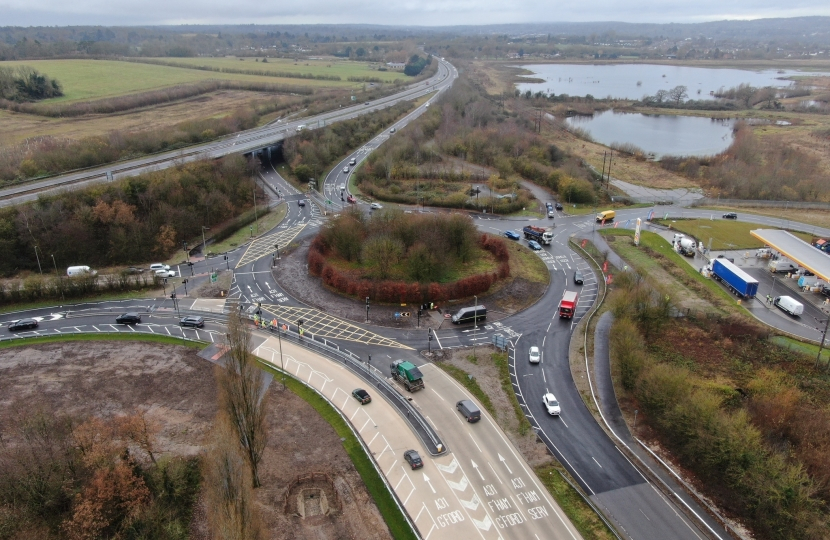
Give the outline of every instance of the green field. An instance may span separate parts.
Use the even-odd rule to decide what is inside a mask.
[[[658,223],[694,237],[709,247],[709,239],[712,238],[711,250],[720,250],[753,249],[764,247],[763,243],[750,235],[749,231],[768,227],[752,223],[719,219],[711,220],[702,219],[676,220],[654,220]],[[790,231],[796,236],[808,242],[812,241],[812,235],[794,231]]]
[[[399,71],[377,71],[381,64],[375,63],[328,59],[324,60],[301,60],[297,62],[291,59],[277,59],[269,58],[267,62],[256,62],[254,58],[239,58],[233,57],[211,58],[203,58],[160,58],[152,60],[164,62],[174,62],[178,64],[189,64],[194,66],[205,66],[218,69],[257,70],[288,73],[330,76],[338,76],[342,79],[341,83],[356,84],[347,82],[349,77],[368,77],[379,78],[382,82],[390,83],[396,80],[402,80],[411,79]],[[328,84],[339,84],[331,81],[316,81]],[[295,79],[300,82],[307,79]]]
[[[380,72],[370,69],[366,63],[346,63],[355,65],[341,66],[334,64],[328,72],[325,65],[312,67],[287,61],[254,62],[253,58],[243,61],[221,58],[211,59],[195,58],[185,59],[158,59],[164,61],[240,69],[277,71],[336,75],[342,77],[341,81],[289,78],[229,73],[140,63],[105,60],[37,60],[2,62],[3,67],[29,66],[60,82],[65,93],[62,97],[43,101],[43,103],[64,103],[113,97],[213,79],[250,81],[320,88],[331,87],[349,87],[362,88],[364,83],[348,82],[348,76],[377,77],[389,82],[397,78],[405,78],[400,72]]]

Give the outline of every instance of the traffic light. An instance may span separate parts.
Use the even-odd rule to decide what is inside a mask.
[[[170,298],[174,300],[176,299],[176,294],[174,291],[172,294],[171,292]]]

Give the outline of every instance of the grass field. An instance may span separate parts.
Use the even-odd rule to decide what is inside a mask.
[[[830,228],[830,211],[811,209],[776,208],[772,207],[738,207],[715,206],[711,207],[699,207],[696,209],[710,209],[722,213],[733,211],[739,214],[739,219],[741,214],[752,214],[770,217],[780,218],[781,222],[780,227],[787,227],[788,225],[799,226],[791,222],[791,220],[796,220],[801,223],[805,223],[821,227]]]
[[[711,250],[720,250],[753,249],[764,247],[764,243],[750,235],[749,231],[766,227],[760,225],[746,222],[717,219],[713,220],[697,219],[681,220],[655,220],[656,223],[667,226],[694,237],[708,247],[710,238],[712,239]],[[812,241],[812,235],[794,231],[790,231],[796,236],[808,242]]]
[[[212,79],[253,81],[320,88],[333,87],[362,87],[364,83],[349,82],[345,76],[342,81],[288,78],[229,73],[129,62],[106,60],[38,60],[3,62],[4,67],[30,66],[58,81],[62,84],[65,95],[45,102],[52,103],[81,101],[112,97]],[[289,71],[288,66],[278,62],[256,63],[251,59],[243,62],[231,59],[177,59],[182,60],[193,60],[193,66],[208,64],[215,60],[218,67],[226,66],[238,69]],[[340,72],[348,72],[351,76],[378,77],[390,81],[404,76],[400,73],[384,72],[369,69],[366,64],[356,64],[364,68],[343,68]],[[312,66],[290,65],[300,73],[309,71]],[[326,67],[317,67],[318,72]]]
[[[301,74],[306,74],[341,77],[343,83],[348,83],[349,77],[370,77],[377,78],[386,83],[390,83],[397,79],[402,80],[411,79],[399,71],[377,71],[381,64],[373,63],[330,59],[322,60],[303,60],[296,62],[292,59],[279,59],[269,58],[267,62],[256,62],[254,58],[221,57],[223,58],[178,58],[174,60],[176,64],[189,64],[195,66],[205,66],[218,69],[224,68],[250,70],[257,70]],[[305,79],[292,79],[297,84],[304,84]],[[337,84],[337,81],[317,81],[320,82]],[[153,59],[163,61],[172,61],[168,58]],[[364,83],[349,83],[351,85]]]
[[[103,333],[68,335],[59,334],[35,338],[24,338],[0,342],[0,348],[39,345],[50,343],[82,341],[144,341],[170,345],[183,346],[200,350],[208,344],[200,341],[184,340],[170,336],[135,333],[131,332],[129,333]]]

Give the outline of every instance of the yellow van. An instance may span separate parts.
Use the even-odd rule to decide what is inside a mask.
[[[603,222],[603,221],[607,222],[612,221],[615,217],[615,211],[611,210],[601,212],[596,215],[596,222]]]

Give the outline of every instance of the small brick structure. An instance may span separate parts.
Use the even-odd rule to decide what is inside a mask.
[[[298,476],[288,484],[284,502],[284,513],[304,518],[308,518],[323,515],[332,515],[342,511],[342,503],[334,485],[333,479],[327,474],[314,472],[309,474]]]

